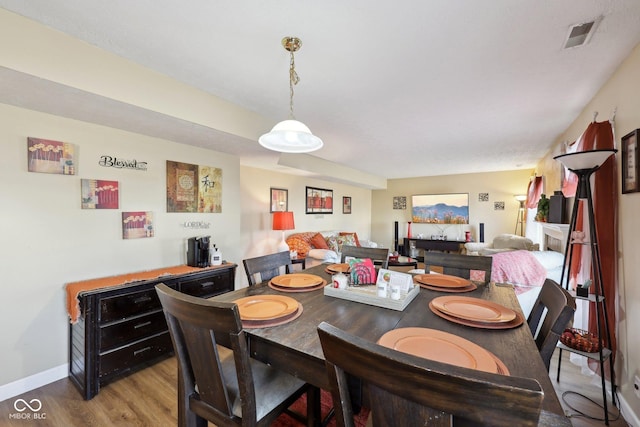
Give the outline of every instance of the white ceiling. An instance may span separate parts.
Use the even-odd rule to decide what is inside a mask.
[[[311,155],[384,178],[398,178],[533,168],[640,40],[640,0],[396,0],[250,1],[192,0],[181,2],[166,0],[0,0],[0,6],[237,104],[272,120],[274,124],[288,116],[288,54],[279,43],[283,36],[293,35],[302,38],[303,47],[296,55],[296,69],[301,79],[295,91],[295,115],[325,142],[325,147]],[[278,155],[249,140],[171,118],[0,67],[0,102],[21,106],[239,155],[244,165],[278,169]],[[562,49],[571,25],[600,19],[590,43],[578,48]],[[607,119],[614,108],[600,112],[600,119]]]

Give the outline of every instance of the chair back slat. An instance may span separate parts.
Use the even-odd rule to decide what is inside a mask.
[[[289,273],[291,269],[291,257],[289,252],[285,251],[280,253],[271,254],[243,260],[243,263],[248,280],[249,286],[253,286],[257,283],[267,281],[281,274]],[[256,275],[259,275],[259,279],[256,279]]]
[[[484,284],[489,283],[491,279],[492,263],[492,258],[488,256],[470,256],[459,254],[430,251],[425,251],[424,256],[425,270],[428,271],[433,267],[442,267],[443,273],[467,279],[470,279],[472,270],[484,271]]]
[[[541,356],[548,370],[551,362],[550,361],[560,336],[572,319],[576,309],[576,305],[575,298],[571,295],[557,283],[550,279],[546,279],[535,302],[527,320],[529,326]]]
[[[370,258],[373,262],[377,261],[381,263],[381,268],[387,269],[388,265],[389,249],[385,248],[375,248],[363,247],[355,246],[343,245],[341,249],[341,262],[344,263],[347,257],[360,258]]]
[[[350,334],[324,322],[319,325],[318,330],[330,381],[338,426],[353,426],[353,415],[348,387],[347,374],[360,378],[369,392],[373,394],[371,404],[373,426],[396,425],[423,425],[450,426],[452,422],[465,422],[469,425],[498,427],[527,426],[537,426],[544,394],[539,383],[534,379],[500,375],[459,367],[422,358],[383,347]]]

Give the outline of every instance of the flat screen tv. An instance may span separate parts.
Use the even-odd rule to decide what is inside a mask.
[[[438,194],[416,195],[412,195],[412,221],[415,223],[438,224],[469,224],[469,197],[468,193],[457,193],[453,194]]]

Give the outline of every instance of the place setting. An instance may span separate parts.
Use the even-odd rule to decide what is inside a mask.
[[[384,334],[378,341],[379,345],[419,357],[466,368],[504,375],[511,375],[505,364],[491,352],[476,344],[466,339],[450,333],[433,329],[417,327],[406,327],[392,330]]]
[[[238,307],[241,321],[244,328],[259,328],[282,325],[296,319],[302,314],[303,308],[302,304],[290,297],[278,295],[256,295],[240,298],[234,301]]]
[[[490,301],[478,298],[459,296],[443,296],[435,298],[429,303],[429,307],[434,314],[449,321],[467,326],[486,329],[508,329],[518,327],[524,323],[524,316],[519,312]]]
[[[325,273],[326,272],[330,274],[343,273],[348,273],[350,270],[350,265],[347,263],[340,263],[336,264],[332,264],[328,265],[325,269]]]
[[[273,289],[283,292],[308,292],[324,288],[327,284],[326,280],[319,276],[311,274],[299,273],[294,273],[290,274],[287,274],[276,276],[269,281],[268,286]]]
[[[469,292],[477,289],[477,286],[470,280],[451,275],[441,274],[419,274],[414,276],[414,281],[419,284],[423,288],[442,292],[455,293],[460,293]]]

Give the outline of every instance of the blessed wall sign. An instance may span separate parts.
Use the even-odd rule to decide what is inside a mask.
[[[121,169],[129,169],[145,171],[147,170],[147,162],[142,162],[134,159],[132,160],[123,159],[112,156],[102,155],[100,158],[99,165],[105,167],[111,167]]]

